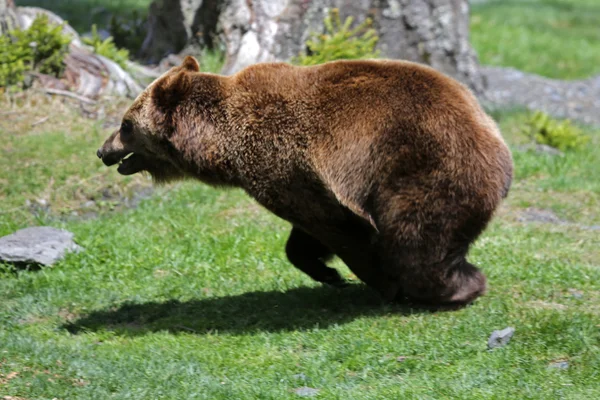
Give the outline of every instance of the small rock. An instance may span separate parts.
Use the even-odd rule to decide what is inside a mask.
[[[563,156],[564,154],[563,152],[558,149],[548,145],[544,144],[536,144],[535,149],[536,152],[550,155],[555,156]]]
[[[574,298],[579,299],[583,298],[583,292],[579,290],[571,288],[567,290]]]
[[[507,327],[506,329],[493,331],[488,340],[488,349],[492,349],[505,346],[509,342],[513,335],[516,330],[512,327]]]
[[[304,373],[294,374],[293,377],[294,379],[299,380],[305,381],[307,380],[307,376]]]
[[[315,396],[319,393],[319,389],[312,388],[304,386],[305,387],[301,387],[294,390],[294,393],[302,397],[311,397]]]
[[[567,222],[558,217],[555,213],[550,210],[535,208],[536,207],[531,207],[522,211],[519,216],[518,219],[519,222],[537,222],[544,223],[563,224]]]
[[[517,150],[522,151],[533,151],[537,153],[544,154],[552,156],[562,156],[565,154],[558,149],[548,145],[542,144],[534,144],[531,143],[517,146]]]
[[[73,233],[63,230],[50,227],[32,227],[20,230],[12,234],[0,238],[0,260],[11,263],[41,264],[47,266],[51,265],[64,258],[67,252],[82,250],[73,240]]]
[[[400,356],[396,358],[396,361],[399,362],[403,362],[408,358],[405,356]]]
[[[567,369],[569,368],[569,364],[568,361],[556,361],[551,363],[550,363],[548,367],[550,368],[557,369]]]

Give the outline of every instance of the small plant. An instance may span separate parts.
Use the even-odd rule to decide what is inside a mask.
[[[342,23],[340,17],[338,8],[334,8],[324,20],[326,33],[319,35],[314,35],[311,39],[306,42],[307,50],[306,54],[302,54],[295,60],[297,64],[306,66],[319,64],[330,61],[344,59],[355,59],[376,58],[379,54],[375,47],[379,39],[375,30],[371,28],[372,21],[368,19],[353,29],[349,29],[354,20],[353,17],[349,17]]]
[[[30,53],[28,60],[31,64],[30,66],[32,70],[37,70],[42,73],[58,77],[65,70],[64,59],[68,51],[68,46],[72,39],[68,35],[64,34],[62,25],[52,24],[46,15],[41,15],[36,18],[28,29],[24,30],[15,30],[11,34],[15,39],[15,45],[18,47],[17,52],[24,55]]]
[[[30,62],[30,52],[19,52],[20,49],[15,46],[11,37],[7,35],[2,35],[0,38],[0,87],[7,87],[16,85],[23,81],[28,67],[26,64]]]
[[[26,71],[38,71],[44,74],[52,75],[57,77],[61,75],[65,68],[64,61],[71,38],[63,33],[63,29],[61,25],[52,24],[46,15],[39,15],[27,30],[13,30],[7,35],[0,37],[0,86],[7,87],[23,82]]]
[[[560,121],[552,118],[547,114],[542,112],[535,112],[529,118],[523,131],[525,135],[537,143],[553,147],[562,151],[575,150],[580,148],[588,142],[590,138],[584,134],[582,130],[576,126],[569,120]]]
[[[97,30],[97,25],[92,25],[92,33],[91,37],[83,38],[84,43],[91,46],[95,53],[112,60],[124,69],[127,69],[127,62],[129,59],[129,51],[125,49],[119,49],[115,44],[112,37],[108,37],[103,40]]]
[[[206,48],[201,51],[200,58],[201,70],[202,72],[219,73],[224,65],[224,51],[217,49],[210,50]]]

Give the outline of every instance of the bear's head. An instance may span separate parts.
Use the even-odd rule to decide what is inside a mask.
[[[164,182],[188,177],[195,161],[189,148],[204,135],[210,133],[211,125],[203,113],[203,106],[214,103],[216,75],[198,73],[201,69],[196,59],[188,55],[180,66],[174,67],[150,84],[137,98],[124,115],[119,129],[113,132],[97,152],[97,156],[108,166],[119,164],[117,171],[123,175],[129,175],[144,171],[149,173],[156,182]]]

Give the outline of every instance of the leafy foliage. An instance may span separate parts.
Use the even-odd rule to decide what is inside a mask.
[[[113,37],[109,37],[103,40],[98,33],[96,25],[92,25],[92,36],[87,38],[83,38],[84,43],[93,47],[95,53],[112,60],[124,69],[127,69],[127,62],[129,59],[129,51],[125,49],[119,49],[114,42]]]
[[[355,59],[376,58],[379,54],[375,47],[379,39],[374,29],[370,28],[372,22],[369,18],[351,30],[350,28],[354,20],[353,17],[348,17],[342,24],[338,9],[334,8],[324,20],[326,33],[319,35],[314,35],[306,44],[308,50],[305,54],[301,54],[296,60],[297,64],[305,66],[319,64],[330,61],[344,59]]]
[[[11,37],[7,35],[0,36],[0,87],[6,87],[16,85],[24,80],[24,74],[28,69],[26,62],[29,63],[30,51],[22,52],[20,48],[15,45]]]
[[[46,15],[41,15],[36,18],[27,30],[13,30],[6,36],[0,37],[0,86],[9,86],[18,84],[23,81],[26,71],[38,71],[42,73],[58,77],[64,70],[64,58],[68,51],[68,46],[71,40],[69,36],[64,34],[61,25],[52,24]]]
[[[563,151],[579,149],[591,139],[584,134],[582,130],[576,126],[569,120],[559,121],[552,118],[547,114],[542,112],[536,112],[529,117],[523,132],[526,135],[537,143],[547,145]]]

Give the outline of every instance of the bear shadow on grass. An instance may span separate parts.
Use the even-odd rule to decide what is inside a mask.
[[[277,291],[253,292],[230,296],[182,301],[172,300],[164,302],[130,303],[122,305],[115,309],[95,311],[77,320],[68,323],[62,326],[73,334],[106,330],[127,336],[143,335],[150,332],[165,331],[177,334],[181,332],[196,334],[224,333],[241,334],[262,331],[274,332],[278,331],[305,330],[349,322],[359,317],[393,314],[406,315],[431,311],[424,309],[414,309],[407,305],[397,304],[385,304],[375,292],[360,284],[354,284],[341,290],[322,286],[297,288],[282,292]]]

